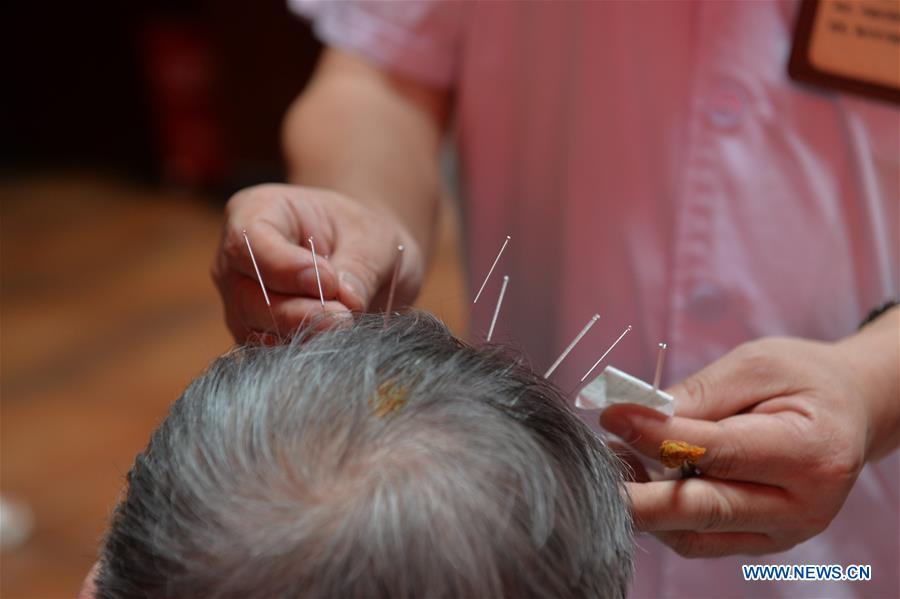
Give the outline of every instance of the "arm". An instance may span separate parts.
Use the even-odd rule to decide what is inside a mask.
[[[333,190],[396,216],[420,246],[426,256],[430,254],[440,191],[440,177],[437,158],[446,121],[449,101],[447,92],[392,75],[360,59],[337,50],[326,50],[311,84],[289,110],[283,129],[283,143],[290,179],[294,183]]]

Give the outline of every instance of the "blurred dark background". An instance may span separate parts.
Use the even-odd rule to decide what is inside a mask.
[[[188,382],[233,342],[223,323],[220,301],[207,273],[219,239],[223,204],[238,187],[283,179],[279,130],[283,114],[310,77],[320,50],[307,24],[289,13],[283,0],[209,0],[158,2],[100,0],[93,2],[14,2],[4,9],[0,147],[0,598],[73,598],[92,563],[132,461]],[[454,214],[448,209],[434,265],[418,303],[462,333],[468,299],[464,297]]]
[[[186,0],[165,2],[99,0],[92,2],[13,3],[5,9],[7,56],[12,59],[6,74],[2,131],[2,164],[6,172],[31,172],[49,167],[102,168],[144,180],[215,191],[229,191],[251,183],[282,178],[278,132],[284,110],[310,77],[320,50],[308,24],[290,13],[284,0]]]

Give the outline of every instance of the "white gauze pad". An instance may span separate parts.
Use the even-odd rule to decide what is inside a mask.
[[[611,366],[606,366],[602,373],[581,390],[577,396],[575,403],[576,407],[586,410],[603,410],[611,405],[621,403],[632,403],[655,409],[669,416],[674,415],[675,399],[672,395],[660,390],[654,391],[653,386],[646,382]]]

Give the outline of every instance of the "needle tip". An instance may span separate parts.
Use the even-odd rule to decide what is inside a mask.
[[[507,235],[506,238],[507,240],[511,240],[511,236]]]
[[[591,319],[592,321],[596,321],[599,320],[600,316],[599,314],[594,314]]]
[[[659,344],[659,348],[662,349],[667,349],[667,344],[663,342],[660,342]]]
[[[402,245],[398,245],[398,251],[402,252],[406,248]]]

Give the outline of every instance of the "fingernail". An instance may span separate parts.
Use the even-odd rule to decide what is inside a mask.
[[[353,274],[347,271],[342,271],[339,275],[339,282],[343,290],[351,295],[358,300],[360,304],[364,305],[364,287],[361,280]]]
[[[600,423],[603,428],[623,439],[631,439],[633,435],[633,427],[630,418],[619,412],[611,411],[607,409],[600,415]]]
[[[350,310],[343,309],[333,312],[334,317],[339,320],[348,320],[352,319],[353,315]]]
[[[329,312],[329,314],[332,319],[333,323],[337,326],[343,326],[352,323],[353,318],[353,314],[348,310],[339,310],[337,311]]]

